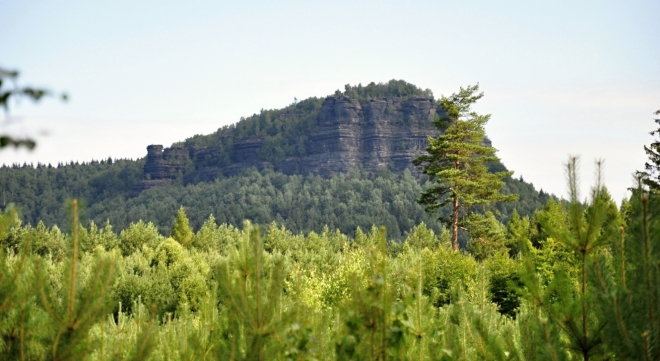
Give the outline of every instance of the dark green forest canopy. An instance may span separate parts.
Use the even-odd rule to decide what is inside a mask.
[[[173,147],[181,146],[186,147],[192,146],[201,147],[216,146],[214,147],[230,146],[236,141],[245,139],[265,137],[283,137],[287,139],[295,139],[307,132],[315,129],[319,112],[324,99],[313,97],[292,104],[282,109],[262,109],[259,114],[254,114],[246,118],[242,117],[237,123],[219,128],[216,132],[209,135],[196,135],[179,143],[174,143]]]
[[[100,204],[112,199],[128,199],[133,185],[143,178],[144,159],[136,160],[114,160],[110,159],[85,163],[72,162],[55,166],[39,164],[35,167],[26,164],[22,165],[4,166],[0,168],[0,205],[4,208],[13,203],[19,208],[23,221],[28,223],[35,224],[42,221],[49,225],[65,225],[70,223],[70,219],[65,207],[66,201],[72,198],[79,198],[84,205]]]
[[[424,97],[433,99],[433,92],[429,89],[423,90],[414,85],[401,80],[391,80],[386,83],[377,83],[372,82],[365,86],[358,84],[357,86],[345,85],[345,89],[344,92],[336,91],[335,95],[343,95],[359,101],[366,100],[370,100],[375,98],[392,97],[399,97],[406,98],[414,96]]]
[[[214,182],[183,185],[173,185],[146,190],[137,197],[130,198],[132,184],[141,178],[143,161],[120,160],[111,163],[107,161],[65,165],[56,168],[47,166],[0,168],[0,180],[3,207],[12,202],[20,209],[23,222],[35,225],[41,220],[48,226],[67,226],[70,222],[65,206],[66,200],[75,197],[83,200],[82,218],[84,225],[92,221],[100,225],[109,221],[117,232],[140,220],[154,223],[163,234],[168,234],[174,217],[181,204],[185,207],[193,228],[197,230],[212,213],[219,223],[240,225],[245,218],[260,224],[268,224],[274,221],[295,232],[321,231],[325,225],[351,235],[357,228],[370,229],[372,225],[385,225],[391,238],[400,238],[416,225],[423,221],[438,232],[440,227],[435,215],[429,215],[415,202],[424,186],[408,172],[397,174],[384,170],[375,174],[357,171],[347,175],[337,174],[327,178],[314,175],[286,175],[268,170],[259,171],[252,169],[238,176],[218,179]],[[506,181],[504,192],[520,194],[520,199],[515,202],[497,204],[498,216],[502,221],[507,221],[515,208],[521,216],[530,215],[544,205],[549,196],[534,189],[533,185],[511,178]]]

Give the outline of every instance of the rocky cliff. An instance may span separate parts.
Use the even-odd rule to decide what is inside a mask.
[[[288,155],[274,161],[264,146],[266,137],[248,137],[241,139],[220,138],[216,146],[177,146],[163,149],[163,145],[151,145],[147,147],[147,160],[144,168],[145,179],[135,186],[133,194],[137,194],[147,188],[170,183],[177,179],[190,183],[215,180],[219,175],[228,176],[237,174],[250,167],[261,169],[268,167],[286,174],[317,174],[325,176],[335,173],[348,173],[351,169],[362,168],[372,172],[384,167],[399,173],[407,168],[415,171],[410,161],[426,149],[428,136],[436,136],[440,133],[431,120],[445,113],[431,98],[415,96],[407,97],[384,97],[359,101],[343,95],[336,95],[325,98],[316,117],[316,123],[312,130],[300,138],[300,151],[295,155]],[[230,152],[230,161],[225,160],[219,155]]]

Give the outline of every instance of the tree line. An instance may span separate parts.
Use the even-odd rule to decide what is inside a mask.
[[[5,207],[12,202],[18,209],[23,223],[35,226],[42,221],[47,227],[67,225],[69,216],[63,204],[73,196],[81,201],[81,219],[87,226],[92,220],[99,226],[109,221],[117,232],[140,220],[151,222],[163,233],[167,233],[170,225],[170,215],[182,205],[187,208],[192,227],[197,231],[211,214],[220,222],[240,226],[245,218],[263,226],[275,220],[295,233],[322,230],[325,225],[351,235],[358,226],[367,229],[374,225],[383,225],[387,227],[392,238],[401,239],[417,224],[424,222],[437,232],[441,229],[436,216],[425,213],[423,207],[415,202],[419,195],[431,183],[421,184],[409,171],[399,175],[386,170],[373,173],[358,170],[346,175],[337,174],[326,178],[313,175],[286,175],[266,169],[261,171],[250,169],[238,176],[217,179],[213,182],[184,185],[177,184],[145,190],[137,197],[131,198],[132,185],[142,177],[142,166],[144,161],[116,160],[111,164],[107,161],[81,165],[69,164],[62,167],[24,167],[0,169],[0,200]],[[531,216],[535,210],[542,207],[551,196],[520,179],[506,178],[503,192],[520,195],[518,201],[498,204],[492,210],[498,220],[506,222],[516,208],[521,216]],[[446,207],[442,212],[447,215],[449,211]]]

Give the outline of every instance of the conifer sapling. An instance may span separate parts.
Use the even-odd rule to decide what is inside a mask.
[[[192,243],[193,233],[191,228],[189,224],[189,219],[188,219],[183,206],[182,205],[179,209],[173,225],[171,233],[171,237],[185,247],[189,247]]]

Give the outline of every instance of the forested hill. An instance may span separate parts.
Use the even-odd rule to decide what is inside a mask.
[[[300,174],[316,174],[327,176],[338,173],[347,173],[352,169],[361,168],[372,172],[385,168],[399,173],[406,169],[414,171],[411,160],[425,150],[428,135],[439,135],[439,130],[433,125],[432,120],[445,112],[434,100],[430,90],[422,90],[403,81],[393,80],[385,84],[372,84],[354,87],[347,85],[345,91],[323,98],[310,98],[277,110],[264,110],[233,125],[221,128],[212,135],[196,136],[163,149],[162,145],[149,145],[145,168],[146,178],[136,186],[134,194],[155,186],[170,184],[179,178],[186,184],[202,181],[212,181],[219,176],[232,176],[252,167],[259,169],[270,168],[287,175]]]
[[[263,225],[275,221],[295,232],[319,231],[326,225],[351,235],[357,227],[367,229],[374,225],[386,225],[391,236],[397,238],[405,235],[412,226],[424,221],[437,230],[438,222],[415,203],[424,185],[414,175],[410,160],[425,148],[426,136],[438,133],[430,121],[440,113],[431,93],[400,80],[387,83],[351,86],[324,99],[310,98],[277,110],[266,110],[205,136],[198,135],[160,151],[150,146],[150,156],[139,160],[105,160],[79,164],[3,166],[0,170],[0,203],[4,208],[13,203],[19,208],[24,222],[35,225],[42,220],[46,226],[66,227],[70,223],[65,204],[67,199],[78,198],[85,204],[82,220],[102,225],[109,221],[117,232],[138,221],[152,222],[166,235],[179,206],[184,205],[194,228],[199,227],[212,213],[218,223],[240,224],[246,218]],[[521,179],[507,179],[505,193],[520,193],[520,201],[498,205],[498,217],[505,222],[515,208],[522,215],[530,215],[549,198]]]

